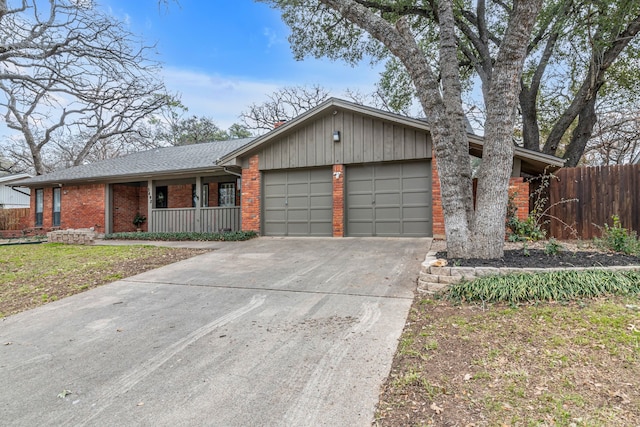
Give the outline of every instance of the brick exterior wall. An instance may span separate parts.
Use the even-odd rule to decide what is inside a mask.
[[[261,177],[259,169],[259,160],[256,154],[249,159],[249,167],[242,170],[242,192],[241,201],[242,231],[260,231],[261,220],[260,216],[261,208],[260,204],[261,196]]]
[[[209,195],[208,206],[211,207],[217,207],[219,203],[219,187],[217,182],[212,183],[206,184],[209,188]]]
[[[132,223],[133,219],[137,213],[148,217],[147,190],[146,182],[143,186],[133,186],[122,184],[116,184],[112,186],[113,202],[113,232],[132,232],[136,231],[136,226]],[[141,227],[142,231],[147,231],[147,221]]]
[[[68,186],[62,187],[61,196],[61,214],[60,229],[94,228],[96,233],[105,233],[105,204],[106,184],[92,184],[90,185]],[[31,216],[29,223],[29,227],[36,228],[36,230],[48,231],[52,229],[53,217],[53,187],[43,188],[44,192],[44,197],[43,222],[42,227],[35,227],[35,206],[36,188],[32,189],[30,202]]]
[[[182,184],[180,185],[169,185],[167,190],[168,194],[168,198],[167,205],[168,208],[191,208],[193,203],[192,202],[192,184]]]
[[[332,180],[333,184],[333,237],[344,237],[344,191],[345,169],[344,165],[333,165],[333,176]]]
[[[442,207],[440,183],[437,168],[436,158],[434,153],[432,159],[432,199],[433,221],[433,237],[439,239],[445,239],[445,227],[444,216]],[[529,183],[524,181],[523,177],[511,177],[509,183],[509,194],[517,193],[514,199],[515,204],[517,208],[517,215],[519,219],[523,220],[527,218],[529,211]]]
[[[520,220],[524,220],[528,217],[529,211],[529,204],[530,200],[529,193],[529,183],[524,181],[524,178],[520,177],[511,177],[509,184],[509,195],[516,193],[514,200],[515,205],[517,209],[516,215]]]
[[[432,175],[432,234],[435,239],[445,239],[445,228],[444,217],[441,198],[441,191],[436,159],[434,150],[431,161]]]

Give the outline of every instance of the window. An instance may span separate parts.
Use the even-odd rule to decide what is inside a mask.
[[[61,188],[54,188],[53,191],[53,224],[52,222],[53,227],[60,227],[61,211]]]
[[[43,223],[44,198],[44,189],[36,189],[36,205],[35,212],[36,210],[35,217],[35,226],[42,227]]]
[[[157,187],[156,188],[156,194],[155,207],[158,208],[167,208],[168,204],[168,187],[166,186],[159,186]]]
[[[219,206],[235,206],[235,183],[219,183]]]

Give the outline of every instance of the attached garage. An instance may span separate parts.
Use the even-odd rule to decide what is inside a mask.
[[[431,187],[431,170],[429,161],[419,162],[369,164],[346,166],[346,235],[357,237],[377,236],[392,237],[419,237],[430,236],[432,232]]]
[[[330,168],[314,168],[312,169],[301,169],[270,171],[265,171],[263,177],[263,192],[264,198],[263,221],[263,234],[269,236],[332,236],[332,176]]]

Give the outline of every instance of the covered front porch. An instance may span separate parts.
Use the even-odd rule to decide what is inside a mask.
[[[241,181],[239,174],[227,171],[203,175],[187,177],[183,176],[161,177],[144,181],[110,183],[108,187],[108,202],[106,206],[107,232],[133,232],[137,231],[154,232],[198,232],[215,233],[241,231],[240,197]],[[142,223],[133,224],[136,217],[145,219]]]

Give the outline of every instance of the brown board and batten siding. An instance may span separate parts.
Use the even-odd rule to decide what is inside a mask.
[[[354,112],[336,109],[335,114],[331,111],[304,125],[295,128],[260,149],[257,153],[260,159],[259,170],[271,170],[336,165],[424,159],[431,159],[431,139],[427,132],[406,127],[401,124],[380,120]],[[340,142],[333,142],[332,137],[334,131],[340,131]]]
[[[588,167],[564,168],[554,172],[556,179],[551,179],[549,187],[549,235],[561,239],[590,239],[594,237],[600,237],[604,224],[613,225],[612,215],[619,216],[622,227],[640,234],[640,164],[623,165]],[[576,198],[578,201],[568,201]]]

